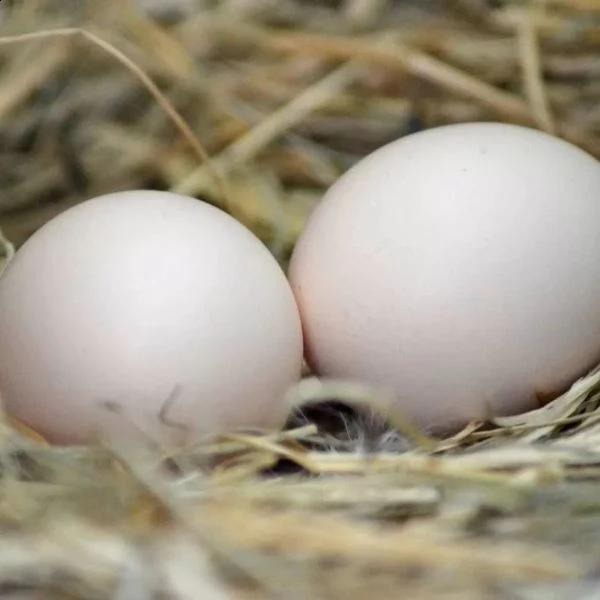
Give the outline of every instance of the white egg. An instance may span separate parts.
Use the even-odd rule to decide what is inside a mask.
[[[445,126],[411,135],[381,148],[344,174],[328,192],[312,216],[293,254],[290,276],[303,320],[307,358],[316,372],[324,376],[351,379],[380,387],[392,394],[397,409],[432,431],[456,428],[469,420],[524,411],[557,395],[600,360],[600,165],[595,159],[569,143],[534,130],[505,124],[480,123]]]
[[[193,431],[217,431],[225,428],[278,425],[285,415],[283,396],[300,375],[302,363],[302,337],[298,311],[286,277],[266,247],[251,232],[221,210],[194,199],[164,192],[132,191],[98,197],[71,208],[42,227],[20,249],[0,280],[0,391],[8,413],[54,441],[64,443],[90,441],[108,409],[151,431],[174,432],[182,425]],[[168,425],[162,425],[159,414],[169,399]]]

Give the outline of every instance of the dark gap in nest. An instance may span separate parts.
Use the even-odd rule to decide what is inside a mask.
[[[298,0],[299,4],[310,6],[321,6],[325,5],[332,8],[340,8],[345,0]]]
[[[316,425],[318,432],[316,436],[303,441],[303,444],[308,450],[373,454],[380,452],[392,452],[401,453],[410,450],[413,445],[391,423],[384,414],[368,406],[353,406],[342,400],[334,398],[304,405],[293,410],[284,425],[283,430],[291,430],[309,425]],[[260,472],[262,477],[269,478],[297,475],[311,476],[309,472],[292,460],[282,457],[271,467]]]
[[[16,153],[23,154],[23,158],[26,159],[28,153],[34,150],[38,139],[40,130],[38,118],[22,119],[13,125],[12,129],[8,130],[5,126],[0,133],[0,143],[5,152],[11,151]]]
[[[279,459],[271,468],[265,469],[260,472],[261,477],[268,479],[271,478],[276,478],[290,476],[309,475],[308,471],[291,460],[287,459]]]
[[[416,112],[412,112],[408,117],[403,125],[404,131],[404,136],[410,135],[418,132],[423,131],[429,128],[423,116]]]
[[[11,583],[9,582],[7,583],[0,584],[0,598],[5,597],[3,596],[12,597],[13,595],[30,594],[33,596],[41,593],[40,586],[33,584],[27,584]]]
[[[21,115],[19,119],[12,119],[10,123],[2,123],[3,149],[26,153],[35,151],[36,147],[52,109],[57,103],[68,88],[74,77],[72,72],[63,70],[55,75],[38,90],[32,93],[30,110],[29,114]]]
[[[38,482],[51,481],[53,477],[49,477],[48,470],[41,465],[32,457],[28,454],[26,450],[18,450],[10,455],[10,460],[18,466],[18,480],[25,482]]]
[[[68,69],[64,68],[52,76],[38,91],[33,93],[31,104],[31,108],[43,110],[47,114],[48,110],[52,104],[58,102],[71,85],[76,81],[76,75],[78,71],[83,72],[79,67],[75,67]]]
[[[308,441],[308,445],[314,449],[324,449],[341,452],[363,452],[368,454],[385,451],[403,453],[412,447],[410,443],[393,425],[385,414],[369,406],[353,406],[342,400],[334,398],[304,405],[292,411],[283,429],[292,429],[312,424],[318,428],[318,436],[313,440]]]
[[[375,151],[380,147],[409,135],[426,129],[425,124],[420,116],[415,114],[399,123],[392,128],[382,127],[380,131],[376,129],[370,132],[366,130],[360,130],[355,127],[353,119],[344,120],[340,118],[333,120],[314,118],[311,123],[302,126],[298,129],[311,141],[320,145],[325,146],[331,150],[338,150],[347,154],[352,154],[358,157]]]
[[[168,191],[168,186],[164,180],[160,176],[156,174],[148,174],[144,179],[144,185],[139,189],[149,189],[159,191]]]
[[[463,523],[466,532],[475,538],[479,537],[483,537],[493,532],[493,523],[500,519],[508,516],[506,512],[497,507],[485,505],[480,505],[473,512]]]
[[[74,113],[65,117],[53,127],[51,133],[56,135],[56,142],[55,144],[57,160],[62,169],[66,188],[72,193],[79,194],[83,194],[88,190],[91,180],[86,171],[82,158],[81,148],[76,139],[77,130],[85,117],[74,110]]]

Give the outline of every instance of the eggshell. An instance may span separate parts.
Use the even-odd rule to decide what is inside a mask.
[[[600,360],[600,165],[594,158],[566,142],[531,129],[495,123],[449,125],[414,134],[383,147],[354,166],[332,186],[310,219],[291,260],[290,277],[303,319],[307,359],[320,375],[355,380],[380,387],[392,394],[396,408],[430,431],[454,429],[469,420],[524,411],[555,396]]]
[[[66,211],[37,231],[16,254],[0,281],[0,390],[8,413],[56,442],[67,443],[88,441],[108,410],[152,432],[181,431],[180,425],[203,432],[244,426],[277,426],[284,417],[283,395],[299,377],[302,364],[302,336],[298,311],[286,277],[266,247],[250,232],[223,211],[192,198],[156,191],[132,191],[93,198]],[[158,417],[167,400],[172,400],[166,420]]]

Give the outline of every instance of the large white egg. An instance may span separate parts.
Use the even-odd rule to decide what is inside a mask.
[[[307,358],[317,374],[374,384],[392,393],[397,408],[429,430],[452,429],[469,420],[524,411],[559,393],[600,360],[600,164],[592,157],[564,141],[534,130],[505,124],[481,123],[445,126],[414,134],[385,146],[353,167],[330,189],[311,217],[293,255],[290,276],[303,321]]]
[[[98,197],[71,208],[42,227],[20,249],[0,280],[0,391],[8,413],[60,444],[87,441],[105,420],[106,409],[122,413],[121,417],[155,434],[155,425],[166,432],[178,430],[178,425],[159,425],[162,419],[198,431],[215,431],[237,427],[276,426],[285,417],[284,394],[301,375],[302,339],[298,310],[285,275],[266,247],[251,232],[221,210],[191,198],[162,192],[132,191]],[[172,400],[166,420],[158,416],[167,399]]]

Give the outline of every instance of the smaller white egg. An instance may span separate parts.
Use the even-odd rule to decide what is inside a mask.
[[[0,390],[8,413],[58,443],[88,442],[108,407],[146,428],[173,431],[180,426],[201,431],[278,425],[285,416],[284,395],[300,376],[302,361],[302,336],[298,311],[285,275],[266,247],[248,230],[221,210],[191,198],[157,191],[130,191],[95,198],[69,209],[38,230],[17,253],[0,280]],[[168,416],[169,425],[160,425],[159,413],[168,398],[173,400]]]

